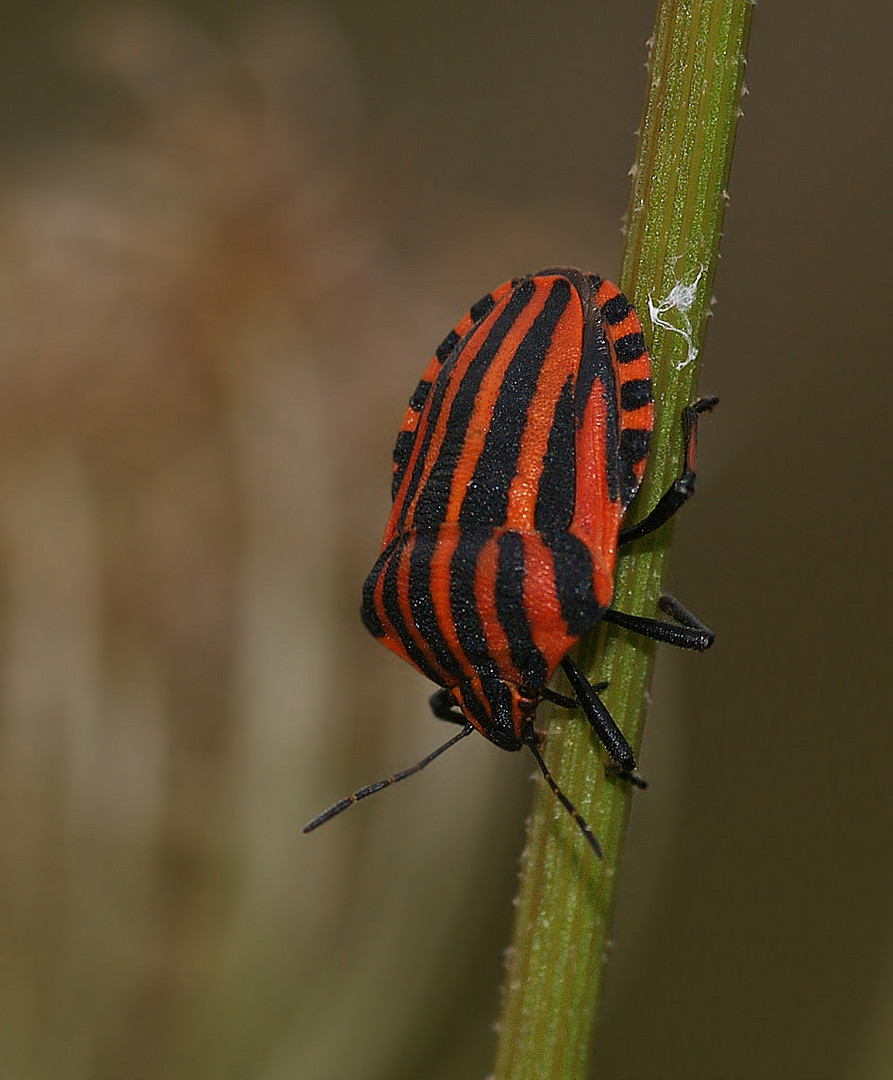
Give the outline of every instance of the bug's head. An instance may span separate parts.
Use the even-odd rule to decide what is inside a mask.
[[[472,678],[463,680],[451,690],[452,697],[465,716],[483,735],[500,748],[517,751],[523,744],[521,733],[536,708],[537,701],[522,694],[517,687],[493,675],[479,674]]]

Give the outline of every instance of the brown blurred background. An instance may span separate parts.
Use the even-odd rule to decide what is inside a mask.
[[[358,590],[376,551],[387,507],[390,449],[406,401],[432,348],[473,298],[510,276],[560,262],[615,272],[654,4],[643,0],[474,0],[445,4],[184,2],[165,6],[5,0],[0,48],[0,612],[0,1076],[5,1080],[468,1080],[486,1077],[532,765],[470,739],[424,775],[305,838],[299,826],[333,799],[422,755],[444,735],[425,709],[429,686],[369,638],[357,619]],[[706,657],[661,655],[644,753],[652,788],[636,798],[600,1037],[599,1077],[614,1080],[881,1080],[893,1074],[893,733],[889,703],[890,208],[891,7],[884,2],[768,0],[758,7],[702,386],[724,400],[703,431],[700,493],[677,530],[672,588],[719,633]]]

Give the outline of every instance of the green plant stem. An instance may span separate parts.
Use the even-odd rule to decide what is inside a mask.
[[[677,475],[681,461],[680,410],[694,395],[720,236],[733,143],[739,110],[752,0],[661,0],[658,7],[644,116],[639,139],[620,282],[638,310],[651,351],[657,408],[655,432],[645,482],[628,520],[643,516]],[[580,1080],[586,1074],[591,1031],[601,986],[617,869],[630,803],[629,784],[605,778],[605,756],[582,717],[564,714],[550,725],[546,752],[550,768],[600,839],[605,857],[597,861],[544,783],[537,786],[522,869],[512,947],[509,954],[494,1080]],[[579,649],[578,660],[593,680],[610,680],[605,702],[636,751],[640,744],[654,651],[650,642],[604,624]],[[613,605],[623,611],[656,616],[671,531],[666,527],[623,550],[617,572]],[[688,295],[671,290],[688,286]]]

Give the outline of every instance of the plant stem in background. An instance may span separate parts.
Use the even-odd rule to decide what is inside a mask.
[[[651,348],[657,421],[645,481],[629,520],[644,516],[678,473],[681,460],[680,411],[695,395],[699,359],[709,307],[740,101],[752,0],[660,0],[649,68],[647,97],[636,160],[619,284],[636,306]],[[494,1080],[581,1080],[587,1073],[591,1030],[600,993],[619,857],[629,812],[630,785],[604,777],[605,758],[583,717],[564,714],[551,728],[546,750],[551,770],[592,826],[604,849],[604,859],[596,860],[544,783],[537,785],[520,883],[513,940],[508,962]],[[654,651],[651,642],[605,625],[581,644],[578,660],[593,681],[610,680],[604,700],[635,750],[640,744]],[[669,526],[625,548],[619,561],[613,604],[621,611],[654,616],[663,578],[671,530]]]

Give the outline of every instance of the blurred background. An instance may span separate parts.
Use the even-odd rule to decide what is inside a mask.
[[[427,712],[428,684],[372,640],[356,617],[361,583],[375,556],[388,505],[390,452],[405,402],[433,348],[472,300],[508,277],[563,262],[614,274],[655,4],[649,0],[460,0],[454,4],[210,2],[142,4],[6,0],[0,49],[0,982],[0,1076],[5,1080],[463,1080],[487,1076],[532,766],[477,739],[464,742],[425,774],[303,838],[300,825],[343,793],[416,760],[445,735]],[[708,656],[660,655],[643,759],[651,789],[636,797],[599,1035],[599,1077],[615,1080],[880,1080],[893,1074],[893,733],[889,702],[889,363],[891,10],[884,1],[759,4],[701,388],[724,399],[702,431],[699,495],[678,524],[671,586],[719,635]]]

